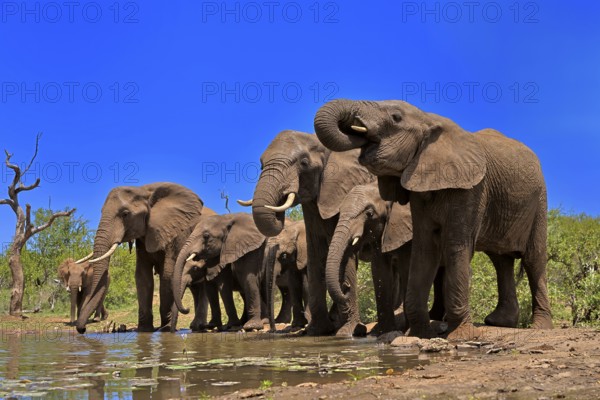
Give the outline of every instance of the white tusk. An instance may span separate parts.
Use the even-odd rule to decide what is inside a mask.
[[[80,259],[75,262],[77,264],[83,263],[84,262],[92,258],[93,256],[93,250],[92,252],[83,258]]]
[[[103,255],[97,258],[93,259],[88,262],[92,263],[97,262],[105,259],[111,256],[116,250],[119,244],[120,243],[114,243],[110,249]]]
[[[71,291],[70,287],[68,287],[66,288],[67,292],[70,292]]]
[[[241,200],[237,200],[237,203],[242,206],[244,207],[248,207],[252,206],[253,203],[253,199],[252,199],[245,201]]]
[[[197,253],[191,253],[186,260],[186,262],[188,262],[194,259],[197,255]]]
[[[355,131],[359,132],[364,133],[368,132],[367,128],[362,126],[352,125],[351,128],[352,129]]]
[[[352,246],[353,246],[357,244],[360,238],[359,237],[355,237],[352,242]]]
[[[266,206],[264,207],[277,212],[282,212],[286,210],[291,207],[295,199],[295,193],[289,193],[287,199],[287,200],[284,205],[279,206],[275,206],[265,205]]]
[[[82,288],[80,285],[78,288],[79,293],[80,291],[81,293]]]

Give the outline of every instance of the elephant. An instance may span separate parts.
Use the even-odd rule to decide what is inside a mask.
[[[93,278],[92,271],[92,266],[86,261],[76,262],[73,258],[68,258],[62,262],[58,268],[58,275],[60,280],[64,285],[66,290],[70,292],[70,324],[74,324],[76,317],[76,310],[78,316],[81,311],[82,302],[86,293],[90,290]],[[104,320],[108,317],[108,313],[104,305],[104,299],[103,297],[95,311],[94,319]]]
[[[102,208],[101,216],[94,240],[93,257],[93,281],[91,291],[86,295],[77,324],[77,331],[84,334],[87,319],[107,292],[107,276],[109,260],[119,244],[128,242],[130,247],[135,240],[136,260],[135,278],[138,302],[138,331],[154,332],[152,305],[154,288],[153,269],[160,276],[160,310],[161,328],[169,327],[173,295],[171,282],[174,264],[179,252],[176,243],[178,235],[194,226],[198,221],[203,211],[203,202],[196,194],[186,187],[173,183],[162,182],[138,186],[121,186],[111,189]],[[206,308],[206,299],[202,298],[204,310]]]
[[[267,238],[261,234],[255,225],[251,215],[245,212],[202,217],[188,238],[176,259],[172,284],[175,297],[175,304],[180,312],[186,314],[190,311],[183,306],[181,299],[185,287],[184,272],[187,263],[193,261],[198,262],[197,266],[206,269],[206,281],[219,280],[220,292],[228,318],[227,328],[243,324],[243,330],[263,330],[262,316],[266,311],[263,302],[265,290],[261,284],[264,278],[264,265],[263,260]],[[244,300],[244,317],[239,321],[231,290],[239,290]]]
[[[472,324],[469,306],[470,264],[474,251],[483,251],[490,257],[496,269],[501,297],[496,309],[486,317],[486,322],[495,325],[509,325],[518,313],[514,280],[514,260],[519,259],[528,277],[532,300],[533,328],[553,328],[546,279],[547,196],[545,183],[538,158],[527,146],[492,129],[484,129],[474,133],[468,132],[449,119],[420,109],[402,101],[356,101],[339,99],[326,103],[316,113],[314,123],[317,136],[326,147],[334,151],[360,150],[359,162],[377,177],[381,198],[406,204],[409,200],[413,223],[413,240],[405,307],[411,335],[422,337],[435,337],[427,312],[427,299],[438,265],[445,266],[444,297],[449,339],[473,338],[481,335],[481,331]]]
[[[279,235],[268,239],[266,253],[273,251],[272,257],[265,256],[266,276],[270,278],[271,284],[266,286],[268,291],[266,303],[270,311],[270,316],[274,316],[273,307],[273,282],[280,289],[282,297],[281,310],[273,322],[280,323],[291,323],[291,328],[302,328],[307,324],[310,313],[308,309],[308,295],[307,255],[306,234],[304,220],[296,221],[287,220],[283,230]]]
[[[284,227],[285,210],[301,203],[306,229],[308,261],[309,307],[311,320],[305,331],[310,335],[322,335],[335,333],[341,336],[356,334],[366,334],[366,327],[360,323],[356,305],[356,276],[357,258],[356,253],[344,256],[344,271],[348,272],[345,279],[348,290],[347,301],[342,304],[334,303],[333,307],[338,309],[340,319],[335,326],[327,311],[325,279],[325,267],[329,243],[335,229],[339,212],[339,205],[347,193],[356,185],[367,183],[377,179],[356,161],[359,153],[356,149],[342,153],[334,153],[321,144],[315,135],[296,131],[287,130],[279,133],[269,145],[261,157],[261,173],[255,188],[253,199],[239,204],[251,205],[255,224],[263,235],[270,237],[278,235]]]
[[[328,292],[334,301],[343,302],[345,297],[341,285],[340,278],[346,274],[340,270],[343,254],[354,249],[360,249],[360,259],[371,263],[371,267],[377,310],[377,325],[372,329],[372,334],[381,334],[392,331],[405,329],[402,315],[396,323],[395,310],[401,311],[406,287],[411,250],[412,230],[412,221],[409,206],[385,201],[380,197],[376,182],[355,186],[346,196],[340,206],[340,216],[329,249],[326,270],[326,281]],[[436,291],[436,300],[439,301],[440,295]]]

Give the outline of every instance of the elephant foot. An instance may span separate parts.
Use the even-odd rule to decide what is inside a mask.
[[[552,320],[550,315],[538,315],[534,314],[533,319],[532,326],[530,326],[534,329],[553,329],[553,325]]]
[[[155,331],[154,327],[150,325],[151,326],[145,325],[138,325],[137,332],[153,332]]]
[[[290,323],[292,319],[291,315],[287,314],[283,314],[282,316],[281,312],[275,319],[275,323],[282,323],[286,324]]]
[[[429,322],[418,324],[412,324],[406,333],[406,336],[413,336],[425,339],[429,339],[438,337],[437,333],[432,328]]]
[[[379,336],[386,333],[396,331],[398,330],[395,325],[396,324],[390,323],[383,323],[377,322],[373,327],[370,332],[370,335],[375,336]]]
[[[107,311],[106,313],[102,314],[101,319],[101,321],[103,321],[107,319],[109,314]]]
[[[334,333],[335,329],[333,323],[328,319],[324,320],[320,322],[316,322],[313,318],[306,328],[306,334],[310,336],[319,336],[330,335]]]
[[[169,324],[163,326],[157,329],[159,330],[156,331],[161,332],[170,332],[172,328],[172,326],[169,322]]]
[[[484,321],[486,325],[502,327],[507,327],[514,328],[518,326],[519,312],[518,305],[514,305],[510,307],[497,307],[492,313],[485,317]]]
[[[243,328],[242,327],[242,323],[239,319],[235,320],[230,319],[226,324],[219,328],[219,331],[238,331]]]
[[[206,328],[211,329],[220,328],[222,325],[222,323],[220,319],[211,319],[206,326]]]
[[[292,322],[291,326],[294,328],[304,328],[308,323],[308,322],[304,316],[300,317],[295,317]]]
[[[350,321],[341,327],[336,333],[336,337],[350,337],[354,336],[363,337],[367,335],[367,329],[365,325],[357,321]]]
[[[470,322],[465,322],[453,328],[449,325],[448,329],[449,333],[446,338],[451,341],[461,341],[474,340],[482,337],[483,333],[481,329],[475,326]]]
[[[261,319],[255,318],[251,319],[244,324],[243,327],[244,331],[250,331],[263,330],[264,326],[264,325]]]
[[[100,322],[100,320],[101,320],[99,316],[94,316],[92,320],[92,322]]]
[[[429,312],[429,316],[430,320],[435,320],[440,321],[444,320],[445,310],[443,306],[438,306],[434,303],[432,307]]]

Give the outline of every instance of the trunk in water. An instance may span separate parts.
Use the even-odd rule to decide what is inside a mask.
[[[71,305],[70,318],[70,322],[73,323],[75,322],[77,318],[76,311],[78,303],[79,291],[79,287],[75,286],[70,286],[70,297]]]
[[[335,100],[325,104],[317,111],[314,121],[315,132],[321,142],[328,148],[334,151],[347,151],[361,146],[366,143],[366,139],[358,133],[348,135],[340,130],[340,126],[343,125],[349,129],[353,122],[354,115],[358,108],[358,103],[348,100]]]
[[[283,178],[283,174],[277,167],[265,168],[262,172],[254,193],[252,209],[255,224],[261,233],[268,237],[276,236],[282,231],[284,224],[285,212],[278,212],[265,208],[264,205],[279,206],[284,194],[282,192]]]
[[[348,247],[351,234],[350,229],[345,225],[340,225],[339,223],[332,239],[327,260],[326,269],[326,283],[328,291],[333,300],[341,306],[347,302],[348,300],[341,287],[341,283],[344,277],[345,271],[341,271],[341,265]]]
[[[110,257],[93,264],[93,279],[91,288],[83,302],[77,322],[77,331],[80,333],[85,333],[87,321],[91,315],[98,307],[100,302],[105,296],[108,285],[108,269]],[[114,225],[113,220],[103,217],[100,222],[94,242],[94,258],[100,257],[106,253],[115,242],[120,242],[123,235],[121,231],[118,241],[113,241],[114,234],[112,230]]]

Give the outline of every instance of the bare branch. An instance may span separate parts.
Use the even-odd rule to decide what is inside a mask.
[[[31,228],[31,206],[30,204],[26,204],[26,227],[26,231],[29,231]]]
[[[39,132],[36,137],[36,143],[34,155],[32,157],[28,165],[24,171],[23,170],[22,175],[24,175],[28,172],[34,161],[37,156],[39,147],[39,141],[43,133]]]
[[[19,187],[14,190],[16,191],[14,192],[19,193],[23,191],[27,191],[32,190],[39,186],[40,182],[40,178],[37,178],[35,182],[33,184],[26,186],[21,182]]]
[[[13,170],[15,175],[11,184],[9,187],[8,192],[9,192],[9,196],[12,200],[16,202],[15,199],[15,189],[21,178],[21,171],[19,167],[15,164],[11,164],[10,160],[13,154],[9,153],[6,149],[5,151],[6,157],[5,162],[7,166],[7,167]]]
[[[46,223],[34,228],[31,228],[31,230],[28,230],[28,235],[29,237],[38,233],[46,229],[51,226],[56,219],[60,217],[66,217],[71,215],[77,210],[74,208],[68,211],[63,211],[52,214],[51,218]]]
[[[11,199],[0,199],[0,205],[7,204],[5,205],[10,205],[12,207],[14,203],[13,202]]]

